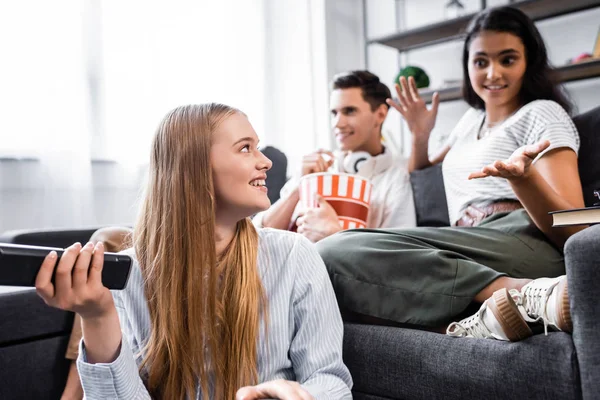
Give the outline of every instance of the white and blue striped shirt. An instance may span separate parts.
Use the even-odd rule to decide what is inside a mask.
[[[265,228],[259,230],[258,266],[268,299],[268,339],[261,337],[258,347],[258,369],[260,382],[281,379],[297,381],[316,399],[351,399],[352,378],[342,359],[343,324],[333,290],[323,262],[313,245],[301,235],[285,231]],[[80,354],[77,364],[86,399],[150,399],[149,395],[139,375],[138,367],[142,360],[142,355],[136,356],[149,336],[151,327],[148,307],[144,293],[141,271],[135,258],[126,290],[113,292],[123,334],[120,354],[115,361],[109,364],[90,364],[86,362],[84,345],[80,344]],[[125,252],[134,257],[133,248]]]
[[[558,103],[548,100],[537,100],[526,104],[503,122],[494,128],[490,135],[482,138],[477,137],[484,122],[485,112],[471,108],[463,116],[450,135],[447,144],[452,147],[446,156],[442,165],[450,222],[454,223],[459,219],[464,209],[469,205],[484,206],[494,201],[509,199],[518,200],[508,180],[498,177],[490,177],[483,179],[468,180],[468,174],[479,171],[485,166],[491,164],[497,160],[506,160],[520,147],[533,144],[546,139],[550,141],[550,147],[542,152],[536,159],[534,163],[546,153],[556,148],[571,148],[576,154],[579,149],[579,135],[573,122],[567,113]]]

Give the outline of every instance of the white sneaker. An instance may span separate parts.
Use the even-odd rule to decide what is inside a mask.
[[[532,335],[532,332],[506,288],[498,290],[487,300],[482,305],[478,312],[473,315],[458,322],[454,322],[448,326],[446,333],[450,336],[455,337],[480,338],[510,341],[517,341],[522,340]]]
[[[523,287],[520,292],[514,289],[510,290],[509,292],[519,309],[524,319],[529,322],[543,321],[546,335],[549,326],[557,330],[568,332],[572,332],[572,323],[568,293],[567,277],[565,275],[555,278],[542,278],[536,279]]]

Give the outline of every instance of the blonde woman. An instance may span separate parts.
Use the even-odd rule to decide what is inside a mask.
[[[256,230],[247,217],[270,206],[264,181],[271,163],[257,148],[257,136],[244,113],[224,105],[207,104],[181,107],[168,113],[159,126],[152,145],[148,187],[133,236],[134,247],[126,251],[135,260],[126,290],[111,292],[100,283],[104,246],[75,244],[67,250],[56,267],[56,254],[50,253],[37,276],[36,287],[39,294],[49,305],[76,312],[81,316],[83,333],[78,364],[83,389],[87,399],[183,399],[350,399],[351,376],[342,361],[342,322],[324,264],[310,242],[298,234],[270,229]],[[56,284],[51,283],[51,275],[56,268]]]

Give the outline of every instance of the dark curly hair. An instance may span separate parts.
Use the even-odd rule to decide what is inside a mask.
[[[468,70],[469,48],[472,41],[481,31],[507,32],[520,38],[524,46],[527,65],[520,94],[522,104],[526,104],[532,101],[542,99],[554,101],[563,107],[570,114],[573,107],[565,92],[557,83],[554,70],[550,66],[546,47],[538,30],[531,19],[523,12],[513,7],[505,6],[485,10],[473,17],[466,30],[466,37],[464,42],[462,62],[463,68],[463,83],[462,92],[464,100],[471,106],[477,109],[485,109],[485,103],[475,92],[470,82]]]
[[[331,86],[331,90],[342,89],[357,88],[361,89],[363,99],[370,104],[371,110],[375,111],[380,105],[384,104],[389,109],[389,105],[386,103],[386,99],[391,98],[391,94],[390,90],[385,84],[380,81],[379,77],[368,71],[364,70],[344,72],[333,77]]]

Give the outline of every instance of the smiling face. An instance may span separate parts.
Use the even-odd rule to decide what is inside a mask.
[[[336,89],[332,91],[330,99],[330,106],[332,118],[332,125],[337,144],[340,150],[353,152],[358,151],[366,151],[372,154],[377,154],[381,146],[381,126],[385,119],[388,110],[385,105],[380,105],[374,112],[371,108],[370,104],[364,100],[361,88],[348,88],[346,89]]]
[[[525,49],[523,43],[519,37],[505,32],[482,31],[472,41],[469,47],[468,70],[470,83],[474,91],[484,102],[488,110],[490,106],[508,108],[514,110],[520,106],[520,94],[527,65]]]
[[[265,183],[267,170],[271,169],[272,163],[258,148],[258,137],[246,116],[240,113],[236,113],[222,121],[216,130],[213,136],[210,155],[216,204],[216,212],[217,216],[225,217],[233,221],[237,221],[269,208],[270,204]]]

